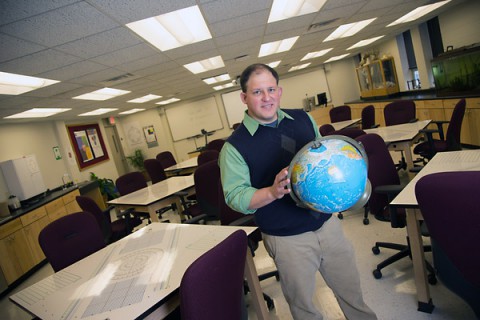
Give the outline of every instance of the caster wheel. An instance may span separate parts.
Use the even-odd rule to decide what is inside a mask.
[[[372,247],[372,252],[376,255],[378,255],[380,253],[380,249],[379,248],[375,246],[376,247]]]
[[[340,213],[337,214],[339,215],[337,215],[339,219],[343,219],[343,215],[340,211]]]
[[[267,307],[269,311],[273,310],[275,306],[274,307],[274,303],[273,300],[269,300],[268,302],[267,300]]]
[[[373,275],[375,279],[379,279],[382,278],[382,274],[380,270],[376,269],[374,270],[373,271]]]
[[[370,224],[369,223],[369,219],[368,218],[364,218],[363,220],[363,224],[366,225]]]
[[[434,274],[430,274],[429,276],[428,274],[428,283],[432,285],[436,285],[437,283],[437,279],[435,275]]]

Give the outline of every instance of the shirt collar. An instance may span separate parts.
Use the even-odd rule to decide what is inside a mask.
[[[243,123],[251,135],[253,136],[258,129],[259,126],[264,124],[259,123],[259,122],[248,115],[247,111],[246,109],[244,116]],[[291,120],[295,119],[289,115],[279,108],[278,107],[277,114],[278,120],[278,124],[280,124],[282,120],[286,118]]]

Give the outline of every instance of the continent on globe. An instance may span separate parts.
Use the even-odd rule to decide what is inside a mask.
[[[319,212],[332,213],[348,210],[360,202],[362,206],[367,202],[371,191],[367,176],[368,168],[366,154],[362,146],[356,141],[348,137],[336,135],[319,138],[309,143],[299,150],[291,162],[289,168],[291,196],[299,205]]]

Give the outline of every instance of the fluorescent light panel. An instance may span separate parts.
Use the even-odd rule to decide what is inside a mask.
[[[319,11],[323,6],[327,0],[274,0],[272,6],[268,20],[268,23],[278,21]]]
[[[163,97],[161,96],[151,94],[147,95],[145,95],[145,96],[134,99],[128,101],[126,102],[133,103],[144,103],[153,100],[158,99]]]
[[[127,111],[120,112],[119,114],[123,115],[136,113],[137,112],[143,111],[146,109],[137,108],[132,109]]]
[[[88,112],[80,114],[78,115],[81,116],[92,116],[99,115],[114,111],[119,110],[116,108],[101,108]]]
[[[401,17],[390,24],[387,27],[403,23],[410,22],[416,20],[425,15],[450,2],[450,0],[446,0],[446,1],[439,2],[428,5],[422,6],[415,9],[409,13]]]
[[[164,105],[179,101],[181,100],[177,98],[170,98],[170,99],[158,102],[156,104],[160,105]]]
[[[288,71],[289,72],[298,70],[303,69],[309,66],[312,63],[308,63],[304,64],[296,66],[291,67]]]
[[[297,36],[281,40],[263,44],[262,43],[258,57],[261,57],[269,55],[287,51],[291,49],[299,37]]]
[[[231,79],[229,75],[230,74],[224,74],[220,75],[208,78],[202,79],[206,84],[212,84],[229,80]]]
[[[164,51],[180,47],[212,38],[207,26],[198,6],[194,6],[182,9],[154,17],[149,18],[126,24],[126,26],[163,52]]]
[[[217,56],[215,57],[214,57],[199,61],[184,65],[184,67],[194,74],[196,74],[223,67],[225,66],[223,60],[221,56]]]
[[[46,117],[70,110],[72,109],[70,108],[34,108],[20,113],[5,117],[5,119],[11,119],[30,118],[41,118]]]
[[[377,18],[373,18],[369,19],[353,23],[342,25],[340,26],[326,38],[323,42],[334,40],[336,39],[348,37],[353,35],[357,33],[367,26],[369,24],[375,20]]]
[[[116,89],[108,88],[104,88],[88,93],[79,96],[73,97],[73,99],[88,100],[104,101],[115,97],[130,93],[130,91]]]
[[[346,53],[348,54],[339,55],[339,56],[332,57],[325,61],[324,63],[326,63],[334,61],[340,60],[348,56],[350,54]]]
[[[21,75],[12,73],[0,72],[0,94],[11,95],[18,95],[57,83],[60,81],[41,78]]]
[[[325,49],[320,51],[312,52],[309,53],[304,56],[301,60],[302,61],[315,58],[320,57],[324,55],[333,49],[334,48],[328,48],[330,49]]]
[[[218,91],[219,90],[220,90],[231,87],[235,86],[232,84],[234,83],[228,83],[226,84],[215,86],[214,85],[213,89]]]
[[[384,35],[383,35],[381,36],[380,36],[368,39],[362,40],[351,46],[352,47],[347,48],[347,50],[349,50],[360,47],[366,46],[384,37]]]
[[[276,61],[266,64],[272,68],[276,68],[281,62],[281,60],[277,60],[279,61]]]

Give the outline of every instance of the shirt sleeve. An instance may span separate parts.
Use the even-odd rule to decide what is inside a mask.
[[[251,214],[257,211],[248,209],[252,198],[257,189],[251,186],[249,168],[245,161],[238,151],[230,143],[226,142],[222,149],[219,158],[219,163],[221,175],[221,180],[226,203],[233,209],[245,214]]]

